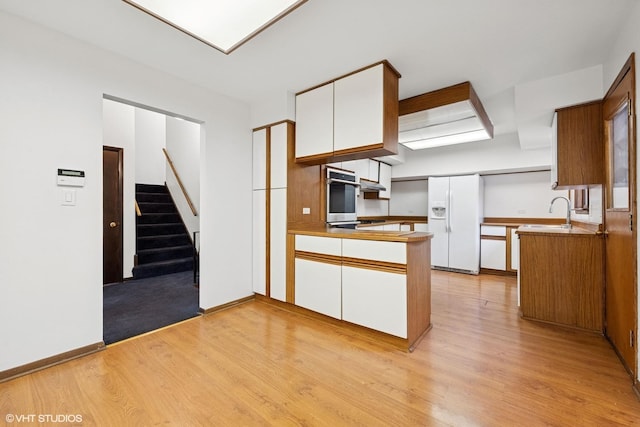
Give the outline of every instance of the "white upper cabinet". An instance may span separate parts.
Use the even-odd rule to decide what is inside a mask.
[[[342,162],[342,169],[349,170],[353,172],[357,175],[358,179],[365,179],[371,181],[378,182],[378,161],[366,158],[368,159],[362,159],[346,161]]]
[[[370,181],[379,182],[380,178],[380,162],[375,160],[369,159],[367,159],[368,167],[368,178]]]
[[[288,127],[286,122],[284,122],[270,128],[271,136],[270,134],[271,163],[270,167],[271,185],[271,189],[280,188],[287,188],[287,154],[288,142],[287,133]]]
[[[253,190],[266,189],[266,170],[267,166],[266,161],[266,154],[267,140],[266,129],[261,129],[253,132]]]
[[[379,162],[379,183],[387,189],[378,193],[378,199],[390,199],[391,195],[391,166],[385,163]]]
[[[334,118],[333,99],[333,83],[329,83],[315,89],[300,94],[296,96],[296,148],[296,158],[301,158],[309,156],[323,155],[329,158],[333,153],[333,122]]]
[[[334,143],[333,150],[338,153],[343,150],[347,150],[383,142],[383,122],[384,116],[383,77],[384,65],[380,64],[376,66],[338,80],[334,83]]]
[[[398,80],[400,76],[388,62],[384,61],[296,95],[296,161],[306,163],[324,163],[396,154],[398,150]]]

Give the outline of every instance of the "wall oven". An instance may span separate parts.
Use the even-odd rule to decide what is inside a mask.
[[[336,225],[357,224],[357,200],[359,183],[355,174],[351,172],[330,168],[326,168],[326,178],[327,188],[326,192],[327,198],[327,211],[326,222],[332,225]]]

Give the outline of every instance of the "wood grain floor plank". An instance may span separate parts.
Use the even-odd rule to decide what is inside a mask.
[[[165,425],[390,426],[568,426],[617,426],[640,425],[640,404],[633,393],[628,376],[607,341],[602,336],[519,319],[517,312],[515,278],[485,275],[473,276],[434,271],[432,275],[432,329],[412,353],[405,353],[360,333],[260,302],[249,302],[109,347],[104,351],[0,384],[0,417],[9,414],[82,414],[83,425],[109,425],[128,426]]]

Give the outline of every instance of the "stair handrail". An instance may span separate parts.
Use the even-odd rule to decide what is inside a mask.
[[[140,208],[138,204],[137,200],[134,200],[135,204],[135,208],[136,214],[138,217],[141,217],[142,215]]]
[[[162,149],[174,175],[191,210],[194,216],[198,216],[196,208],[188,194],[186,189],[183,184],[177,171],[166,149],[162,147]]]

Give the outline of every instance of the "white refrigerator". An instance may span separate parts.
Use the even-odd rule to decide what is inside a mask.
[[[478,274],[480,266],[480,225],[483,220],[483,181],[479,174],[474,175],[443,177],[428,177],[428,183],[429,217],[428,221],[429,229],[433,234],[431,242],[431,267],[473,274]]]

